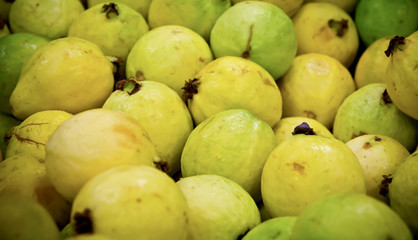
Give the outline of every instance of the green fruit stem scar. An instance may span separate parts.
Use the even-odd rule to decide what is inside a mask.
[[[198,85],[199,87],[200,83],[197,78],[195,78],[188,81],[186,81],[185,85],[182,89],[184,90],[182,96],[187,105],[187,102],[188,100],[193,98],[193,95],[198,93]]]
[[[246,59],[248,59],[250,56],[251,47],[251,43],[253,35],[253,29],[254,25],[253,23],[250,27],[249,34],[249,36],[246,49],[242,54],[242,57]]]
[[[294,128],[294,132],[293,130],[292,135],[300,134],[309,135],[316,135],[312,128],[310,127],[308,123],[304,122]]]
[[[343,37],[348,30],[348,21],[347,19],[343,19],[338,21],[339,20],[330,19],[328,22],[328,26],[336,31],[336,35],[339,37]]]
[[[111,14],[113,13],[117,15],[119,15],[119,12],[117,8],[117,4],[113,3],[108,3],[110,4],[104,4],[102,8],[102,13],[106,13],[106,17],[109,19],[111,18]]]
[[[74,229],[77,234],[89,233],[93,233],[93,225],[91,215],[91,210],[88,208],[87,208],[82,212],[81,213],[79,212],[75,213],[74,218],[75,223],[74,225]]]
[[[395,36],[390,40],[388,48],[385,52],[386,56],[389,57],[394,54],[393,53],[393,52],[398,46],[406,44],[405,43],[405,37],[401,36]]]
[[[139,83],[133,80],[128,80],[124,79],[117,82],[115,87],[117,91],[118,90],[121,90],[126,92],[130,95],[132,95],[139,91],[142,85]]]

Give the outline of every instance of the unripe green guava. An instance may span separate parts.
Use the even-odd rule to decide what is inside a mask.
[[[272,218],[261,223],[249,231],[242,239],[243,240],[288,240],[292,232],[295,223],[298,217],[294,216],[287,216],[281,217]]]

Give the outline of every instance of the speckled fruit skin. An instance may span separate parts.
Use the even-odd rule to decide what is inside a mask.
[[[259,239],[267,240],[288,240],[293,229],[295,223],[298,217],[294,216],[289,216],[285,217],[280,217],[272,218],[268,220],[264,221],[249,231],[241,240],[261,240]]]

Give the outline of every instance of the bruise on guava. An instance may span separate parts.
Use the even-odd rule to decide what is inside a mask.
[[[316,135],[312,128],[310,127],[308,123],[304,122],[301,123],[301,124],[295,127],[293,133],[292,131],[292,135],[300,134],[309,135]]]
[[[357,134],[353,133],[351,137],[351,139],[353,139],[360,136],[364,135],[368,135],[366,134],[368,133],[361,131]]]
[[[87,208],[85,208],[83,212],[76,212],[73,218],[74,220],[74,231],[78,234],[89,233],[93,233],[94,231],[93,226],[91,209]]]
[[[339,37],[343,37],[348,30],[348,21],[347,19],[343,19],[339,20],[330,19],[328,22],[328,26],[332,29],[336,31],[336,35]]]
[[[188,80],[190,81],[186,81],[184,87],[180,88],[183,90],[182,97],[183,95],[183,99],[188,105],[188,100],[193,98],[194,95],[198,93],[198,88],[200,84],[199,79],[195,78],[193,79]]]
[[[252,39],[253,35],[253,30],[254,24],[252,24],[251,26],[250,24],[249,34],[249,38],[248,38],[246,50],[242,53],[242,57],[246,59],[250,58],[251,44]]]
[[[390,200],[388,196],[389,194],[389,186],[392,181],[393,177],[390,173],[389,175],[382,175],[383,179],[381,182],[380,188],[379,190],[379,194],[384,197],[388,199],[390,204]]]
[[[401,36],[394,36],[390,41],[388,47],[384,52],[387,57],[391,57],[389,56],[393,55],[394,50],[400,45],[404,45],[405,43],[405,37]]]
[[[113,3],[107,3],[109,4],[104,4],[102,7],[102,11],[100,12],[105,13],[106,13],[106,18],[110,19],[111,18],[111,14],[113,13],[117,15],[118,17],[119,13],[119,12],[117,8],[118,8],[117,4]]]
[[[115,88],[117,90],[125,91],[126,92],[130,95],[132,95],[136,93],[141,89],[142,85],[139,83],[133,80],[127,79],[123,79],[125,80],[121,80],[116,83]]]

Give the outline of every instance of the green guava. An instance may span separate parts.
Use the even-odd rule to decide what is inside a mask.
[[[84,234],[89,233],[102,235],[114,239],[163,239],[182,240],[186,239],[189,219],[188,214],[189,209],[186,199],[178,185],[167,174],[155,168],[147,166],[123,165],[108,170],[94,177],[84,185],[74,200],[72,210],[71,221],[77,234]]]
[[[388,57],[390,57],[386,71],[385,82],[387,85],[387,91],[393,102],[402,112],[415,119],[418,120],[418,109],[417,105],[418,101],[418,31],[417,31],[406,37],[396,36],[390,40],[388,49],[385,52]]]
[[[207,42],[197,33],[185,27],[176,25],[165,25],[151,30],[142,36],[135,44],[128,55],[126,63],[126,78],[139,81],[146,80],[161,82],[165,84],[176,91],[181,97],[182,93],[182,88],[187,80],[193,79],[198,72],[207,64],[213,60],[213,56],[210,48]]]
[[[186,199],[189,207],[188,214],[188,239],[215,240],[241,239],[242,236],[260,223],[260,215],[256,204],[252,197],[238,184],[234,181],[219,175],[207,174],[185,177],[176,182]]]
[[[40,0],[36,1],[30,0],[15,0],[10,8],[9,15],[9,22],[12,32],[29,32],[51,39],[56,39],[67,36],[68,30],[73,20],[77,18],[85,9],[80,0],[67,0],[63,1],[51,0]]]
[[[390,205],[393,210],[408,224],[415,236],[418,236],[418,215],[416,214],[418,211],[418,187],[417,183],[418,177],[418,150],[406,157],[406,158],[399,166],[393,175],[392,174],[391,182],[389,185],[389,195]]]
[[[358,136],[368,134],[379,134],[388,136],[393,138],[402,144],[410,151],[417,145],[418,139],[418,121],[403,113],[392,101],[388,94],[386,84],[382,83],[371,83],[357,90],[346,98],[339,108],[335,117],[333,128],[333,133],[336,138],[344,142],[346,142]]]
[[[242,239],[243,240],[288,240],[290,236],[297,218],[296,216],[287,216],[285,217],[280,217],[272,218],[261,223],[249,231]]]
[[[175,91],[164,84],[159,82],[143,80],[138,83],[131,80],[124,80],[116,83],[116,89],[109,97],[104,104],[102,108],[120,110],[127,113],[135,118],[147,131],[151,140],[155,146],[162,163],[164,163],[164,171],[171,176],[180,170],[180,164],[181,152],[188,137],[194,128],[191,116],[185,103]]]
[[[277,6],[283,10],[289,17],[292,17],[299,9],[302,5],[304,1],[305,0],[260,0],[262,1],[271,3]],[[247,0],[231,0],[232,3],[235,4],[239,2],[245,1],[249,1]]]
[[[303,212],[310,204],[334,193],[345,192],[365,193],[366,189],[364,173],[359,161],[349,147],[342,142],[334,138],[325,137],[314,135],[313,129],[307,124],[303,123],[295,128],[295,135],[279,144],[271,153],[266,162],[262,171],[261,186],[262,200],[268,212],[271,217],[292,216],[297,216]]]
[[[187,103],[195,124],[199,124],[209,117],[221,111],[232,109],[246,109],[250,111],[257,117],[266,122],[272,127],[279,121],[282,115],[282,99],[279,88],[273,78],[264,68],[250,60],[239,57],[231,56],[225,56],[214,60],[204,67],[193,78],[184,84],[183,90],[183,96]]]
[[[270,73],[274,79],[280,78],[290,67],[297,51],[297,45],[296,32],[291,19],[285,12],[274,4],[262,1],[244,1],[236,4],[225,11],[217,20],[212,30],[210,37],[210,44],[214,54],[215,58],[226,56],[236,56],[248,59],[258,64]]]
[[[0,113],[0,151],[1,149],[3,160],[5,157],[5,156],[7,145],[7,138],[6,133],[8,132],[14,127],[20,124],[22,121],[19,120],[14,117],[14,116],[2,113],[1,111]]]
[[[385,37],[398,35],[405,36],[409,35],[418,29],[418,1],[414,0],[359,0],[355,10],[355,21],[359,34],[360,38],[367,47],[376,40]]]
[[[72,23],[69,28],[68,33],[68,37],[78,37],[94,43],[101,49],[104,55],[109,56],[114,56],[118,57],[124,62],[125,62],[130,50],[139,38],[149,30],[148,24],[141,14],[125,4],[111,2],[113,3],[98,4],[89,8],[79,15]]]
[[[264,164],[270,153],[277,145],[274,133],[268,124],[254,115],[250,111],[242,109],[233,109],[220,112],[208,118],[196,127],[191,133],[187,140],[182,152],[181,159],[181,172],[184,177],[205,174],[215,174],[223,176],[233,180],[242,186],[256,201],[261,199],[260,186],[261,174]]]
[[[184,26],[194,31],[203,37],[207,41],[209,41],[212,28],[217,20],[225,11],[231,7],[231,0],[213,0],[209,1],[193,0],[153,0],[150,5],[148,15],[148,22],[151,28],[154,28],[165,25],[179,25]]]
[[[147,19],[148,15],[149,8],[151,1],[152,0],[116,0],[111,2],[117,3],[121,3],[131,7],[133,9],[140,13],[143,17],[145,19]],[[87,5],[89,8],[101,3],[108,3],[111,1],[107,0],[83,0],[87,2]]]
[[[0,193],[0,239],[8,239],[31,240],[35,239],[52,240],[60,240],[59,230],[52,217],[45,208],[35,201],[19,195],[6,193]]]
[[[311,204],[296,220],[290,239],[291,240],[314,240],[318,239],[325,240],[347,240],[356,239],[379,240],[385,239],[400,240],[412,240],[412,234],[405,222],[388,205],[369,196],[364,194],[354,193],[337,193]]]
[[[45,38],[31,33],[13,33],[0,39],[0,112],[4,113],[11,114],[9,103],[9,98],[17,83],[23,66],[26,60],[40,47],[47,44],[50,41]]]

